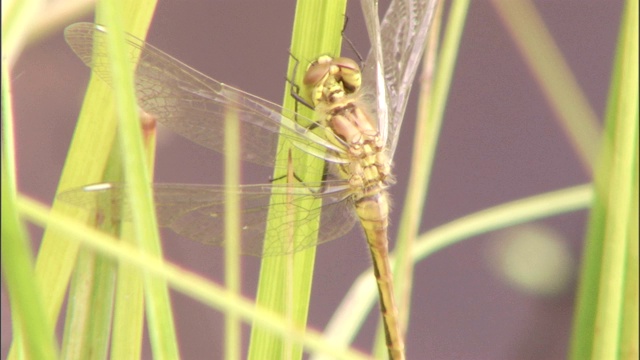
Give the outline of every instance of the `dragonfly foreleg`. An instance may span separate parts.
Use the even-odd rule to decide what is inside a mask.
[[[269,179],[269,182],[275,182],[284,179],[288,177],[288,175],[283,175],[278,177]],[[294,179],[295,179],[299,182],[303,184],[304,184],[304,181],[294,172],[292,173]]]
[[[295,82],[295,78],[297,73],[297,69],[300,62],[291,52],[290,55],[293,60],[294,60],[295,64],[290,78],[284,78],[290,85],[290,94],[296,101],[296,114],[298,111],[297,104],[299,103],[303,105],[312,110],[315,110],[315,107],[306,100],[300,95],[300,86]],[[314,124],[310,126],[315,126]]]
[[[292,174],[293,178],[303,185],[307,187],[310,193],[314,194],[318,194],[323,193],[327,188],[328,190],[328,185],[327,181],[329,176],[329,170],[327,161],[324,165],[323,174],[321,180],[321,187],[315,191],[312,186],[310,186],[300,177],[299,177],[295,171]],[[288,174],[269,179],[271,183],[282,180],[288,177]]]
[[[355,45],[347,35],[345,34],[349,18],[347,14],[345,14],[345,19],[344,23],[343,28],[341,31],[341,35],[342,37],[347,43],[350,49],[354,52],[360,63],[360,67],[363,68],[364,59],[357,49]]]

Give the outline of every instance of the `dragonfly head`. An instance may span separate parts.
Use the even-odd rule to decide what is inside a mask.
[[[334,58],[325,55],[318,58],[317,60],[310,64],[304,78],[304,84],[310,90],[312,102],[316,105],[321,102],[333,103],[347,95],[358,91],[361,85],[361,71],[359,65],[351,59],[347,58]]]

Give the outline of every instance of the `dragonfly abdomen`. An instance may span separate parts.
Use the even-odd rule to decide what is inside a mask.
[[[387,192],[383,190],[376,194],[362,198],[355,203],[356,211],[366,235],[373,262],[374,273],[378,287],[381,313],[384,319],[385,335],[390,359],[404,359],[404,338],[399,321],[397,308],[394,297],[392,269],[388,260],[389,253],[388,246],[388,233],[389,196]]]

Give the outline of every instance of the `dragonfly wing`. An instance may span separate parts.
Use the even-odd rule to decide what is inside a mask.
[[[175,132],[196,143],[219,152],[223,152],[225,117],[233,111],[240,119],[242,159],[264,166],[274,166],[279,135],[284,136],[297,147],[329,161],[341,161],[342,157],[335,154],[343,151],[307,129],[313,123],[314,128],[323,127],[309,119],[277,105],[212,79],[130,34],[125,34],[131,63],[136,64],[135,81],[137,95],[140,106],[164,125]],[[104,81],[111,83],[110,67],[106,41],[108,33],[104,27],[90,23],[76,23],[65,29],[65,39],[73,50],[87,66]],[[292,119],[300,121],[302,126]]]
[[[376,35],[381,43],[382,63],[384,67],[384,77],[379,77],[371,69],[375,68],[378,57],[375,54],[380,51],[372,48],[366,60],[363,75],[363,89],[376,89],[380,80],[385,82],[389,100],[387,145],[390,152],[388,156],[392,158],[397,145],[398,136],[412,84],[426,44],[426,38],[432,21],[435,8],[438,0],[393,0],[389,6],[380,26],[380,32]],[[370,22],[378,22],[378,12],[374,13],[365,13],[365,21]],[[371,39],[372,47],[375,41]]]
[[[348,187],[341,181],[327,187],[328,182],[315,184],[301,183],[286,185],[265,184],[261,185],[245,185],[233,188],[214,185],[155,184],[153,189],[159,226],[170,229],[187,238],[206,244],[223,246],[225,240],[224,227],[226,194],[235,193],[240,201],[242,212],[240,219],[241,239],[241,252],[246,255],[263,256],[277,255],[295,252],[339,237],[351,229],[355,221],[355,214]],[[126,193],[126,186],[121,183],[103,183],[65,191],[59,195],[59,199],[71,204],[95,211],[98,218],[113,221],[127,221],[131,219]],[[275,226],[269,237],[264,236],[267,225],[267,216],[271,208],[271,223]],[[320,237],[316,236],[317,230],[313,225],[320,215]],[[294,233],[297,240],[293,244],[288,241]]]
[[[388,126],[389,122],[389,102],[387,85],[384,80],[384,61],[383,52],[380,34],[380,24],[378,14],[378,1],[372,1],[362,0],[361,5],[366,23],[371,45],[371,49],[367,61],[364,66],[362,87],[360,93],[363,100],[368,104],[375,104],[374,119],[376,122],[377,128],[384,142],[386,143],[389,132]]]

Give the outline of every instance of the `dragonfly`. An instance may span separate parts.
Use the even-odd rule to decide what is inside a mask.
[[[379,20],[377,2],[363,1],[362,6],[372,47],[362,67],[350,59],[321,56],[309,65],[303,81],[319,117],[314,120],[258,97],[212,79],[138,38],[126,33],[126,41],[131,63],[135,64],[135,81],[137,100],[141,108],[168,128],[191,141],[220,153],[224,151],[225,116],[231,108],[240,122],[240,157],[248,162],[277,168],[278,139],[282,138],[300,151],[324,160],[323,180],[316,182],[300,181],[281,184],[275,182],[237,186],[180,184],[152,184],[158,223],[187,238],[207,244],[224,245],[224,203],[230,191],[240,199],[242,209],[240,249],[244,255],[271,256],[296,252],[343,236],[360,220],[369,244],[378,285],[387,345],[390,359],[404,359],[404,342],[393,293],[391,268],[388,259],[388,227],[389,199],[387,188],[394,182],[390,170],[408,97],[424,47],[437,0],[398,0],[391,2],[383,20]],[[112,83],[106,42],[110,32],[102,26],[90,23],[77,23],[65,28],[65,39],[75,53],[100,79]],[[100,183],[63,191],[57,198],[66,202],[125,220],[131,217],[127,212],[126,185],[119,183]],[[268,218],[281,220],[278,226],[265,234]],[[302,210],[303,216],[290,217],[291,207]],[[288,239],[294,228],[297,234],[295,243]],[[122,209],[114,213],[114,206]],[[319,227],[310,226],[319,221]]]

